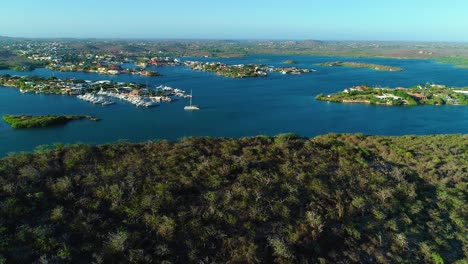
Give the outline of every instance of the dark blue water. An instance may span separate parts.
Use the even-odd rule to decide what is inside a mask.
[[[66,114],[91,115],[101,118],[102,122],[74,121],[64,126],[25,130],[16,130],[0,120],[0,157],[10,152],[30,151],[39,145],[57,143],[105,143],[125,139],[136,142],[157,139],[175,140],[188,136],[242,137],[263,134],[270,135],[292,132],[305,136],[313,136],[330,132],[387,135],[468,133],[468,106],[437,106],[395,107],[341,104],[316,101],[314,97],[320,93],[329,94],[351,86],[361,84],[404,87],[431,82],[457,86],[468,86],[468,70],[423,60],[373,59],[356,59],[304,56],[253,56],[248,58],[216,59],[227,63],[259,63],[278,66],[285,60],[292,59],[300,63],[294,66],[318,69],[318,72],[298,76],[273,74],[266,78],[240,79],[231,79],[204,72],[195,72],[185,67],[156,68],[164,77],[148,77],[125,75],[111,76],[83,73],[63,73],[40,69],[30,72],[0,71],[0,74],[36,75],[50,77],[98,80],[110,79],[116,81],[147,83],[151,85],[164,84],[189,91],[193,89],[194,103],[203,109],[196,112],[187,112],[182,109],[189,102],[181,100],[154,108],[141,108],[119,101],[114,105],[105,107],[93,105],[69,96],[51,95],[21,94],[16,88],[0,88],[0,115],[11,114]],[[382,72],[370,70],[339,67],[319,67],[316,63],[335,60],[351,60],[390,65],[405,68],[404,72]]]

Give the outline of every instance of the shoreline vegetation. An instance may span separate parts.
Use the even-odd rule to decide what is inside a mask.
[[[332,67],[341,67],[362,68],[367,68],[379,71],[390,71],[392,72],[401,71],[405,70],[402,68],[384,65],[374,64],[370,63],[352,62],[337,61],[335,62],[326,62],[318,64],[319,66]]]
[[[331,134],[310,138],[301,138],[291,133],[273,137],[261,136],[237,139],[217,138],[187,138],[177,142],[116,143],[97,146],[83,145],[40,147],[33,153],[12,154],[0,160],[0,195],[1,207],[0,236],[0,262],[5,263],[147,263],[153,261],[172,263],[197,263],[201,260],[208,263],[405,263],[465,263],[468,243],[466,215],[468,194],[466,180],[468,135],[399,136],[366,136],[358,134]]]
[[[41,116],[29,115],[4,115],[3,120],[7,123],[13,128],[18,129],[38,128],[61,125],[64,125],[73,120],[82,120],[87,119],[95,122],[100,121],[100,119],[87,115],[45,115]]]
[[[445,64],[452,65],[457,68],[468,68],[468,58],[454,57],[444,57],[442,58],[435,58],[434,60],[439,63],[441,64]]]
[[[394,106],[407,105],[411,106],[422,105],[468,105],[468,88],[463,88],[449,87],[445,85],[427,83],[426,85],[419,85],[408,88],[398,87],[393,89],[382,87],[373,87],[364,85],[348,88],[340,92],[328,95],[320,94],[316,96],[317,100],[342,103],[350,103],[369,104]]]

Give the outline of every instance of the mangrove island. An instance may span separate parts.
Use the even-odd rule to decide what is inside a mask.
[[[3,120],[7,123],[13,128],[17,129],[24,128],[35,128],[52,126],[59,125],[63,125],[73,120],[79,120],[88,119],[92,121],[99,121],[99,119],[91,116],[83,115],[47,115],[43,116],[21,115],[3,115]]]
[[[320,66],[333,67],[339,66],[357,68],[367,68],[380,71],[403,71],[403,68],[396,67],[384,65],[356,62],[348,62],[338,61],[336,62],[327,62],[319,64]]]

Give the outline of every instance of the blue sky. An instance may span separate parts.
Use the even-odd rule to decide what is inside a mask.
[[[228,39],[308,39],[331,40],[393,40],[416,41],[468,41],[468,0],[288,0],[228,0],[165,0],[42,0],[2,0],[2,12],[0,19],[0,35],[18,37],[87,37],[110,38],[143,38]]]

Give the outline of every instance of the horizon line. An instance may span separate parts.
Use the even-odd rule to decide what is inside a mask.
[[[15,37],[0,35],[0,41],[2,38],[7,39],[39,40],[108,40],[144,40],[151,41],[149,40],[167,41],[171,40],[172,41],[306,41],[329,42],[390,42],[413,43],[468,43],[468,41],[454,40],[376,40],[378,39],[373,40],[351,39],[346,40],[326,39],[300,38],[231,38],[188,38],[166,37],[160,37],[162,38],[154,37],[27,37],[23,36],[19,37]]]

